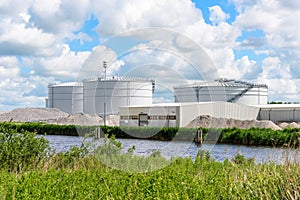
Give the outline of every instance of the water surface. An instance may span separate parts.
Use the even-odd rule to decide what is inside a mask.
[[[248,146],[244,146],[225,144],[204,144],[200,146],[195,145],[193,142],[174,142],[160,141],[140,139],[116,139],[122,143],[123,151],[126,152],[131,147],[135,146],[135,150],[134,153],[138,155],[149,155],[156,151],[160,151],[163,156],[167,158],[176,157],[190,157],[194,159],[200,149],[205,150],[210,152],[211,157],[219,161],[223,161],[227,158],[230,159],[239,153],[243,155],[248,158],[254,158],[256,163],[263,163],[267,162],[284,163],[288,159],[293,162],[295,161],[300,163],[300,151],[295,149],[276,148],[268,147]],[[84,139],[83,137],[67,136],[62,136],[49,135],[45,136],[49,141],[51,148],[56,149],[56,152],[61,152],[69,150],[71,146],[75,146],[80,147]],[[103,141],[103,139],[100,139],[99,142]]]

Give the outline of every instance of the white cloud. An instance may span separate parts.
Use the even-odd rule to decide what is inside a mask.
[[[185,77],[192,72],[188,64],[176,55],[177,51],[184,51],[184,45],[189,45],[189,41],[182,38],[171,38],[172,34],[161,34],[160,28],[177,31],[198,44],[211,59],[217,70],[210,72],[221,77],[256,80],[272,84],[270,88],[270,95],[277,98],[276,89],[273,85],[281,84],[279,91],[285,91],[284,97],[288,99],[298,99],[299,90],[294,88],[299,82],[300,38],[300,28],[297,21],[300,16],[300,4],[298,0],[291,0],[287,2],[275,0],[229,0],[238,10],[236,21],[231,24],[226,22],[230,15],[223,11],[219,4],[209,8],[211,24],[206,24],[202,16],[202,12],[189,0],[173,0],[171,4],[168,0],[156,0],[143,2],[138,0],[119,1],[115,0],[79,0],[75,2],[71,0],[55,0],[51,1],[29,0],[1,0],[0,7],[0,85],[4,99],[0,105],[8,98],[17,105],[30,105],[21,101],[22,97],[26,102],[31,100],[38,105],[42,105],[42,94],[44,89],[41,84],[45,84],[49,81],[63,81],[75,79],[85,60],[89,57],[85,64],[89,65],[89,75],[96,76],[103,74],[102,64],[103,58],[98,57],[104,53],[109,61],[108,75],[114,75],[130,65],[145,67],[152,64],[166,77],[170,74],[175,77]],[[86,33],[83,24],[92,15],[99,21],[97,31],[101,40],[126,31],[154,27],[159,29],[151,32],[140,32],[139,38],[143,38],[155,47],[164,47],[173,46],[172,51],[142,50],[123,57],[119,58],[118,51],[110,46],[95,48],[96,54],[89,52],[73,52],[65,41],[79,40],[82,45],[87,41],[91,41],[91,36]],[[243,30],[247,32],[253,30],[261,30],[263,34],[258,39],[255,35],[247,37],[242,36]],[[234,50],[253,50],[253,55],[242,55],[237,60]],[[186,53],[184,58],[200,65],[191,54]],[[252,58],[256,54],[264,55],[258,59]],[[31,72],[23,73],[24,66]],[[282,86],[292,85],[284,90]],[[136,72],[142,74],[142,70]],[[167,77],[164,81],[168,83]]]
[[[92,2],[94,6],[96,16],[100,19],[100,22],[97,30],[99,31],[100,35],[111,35],[118,34],[124,31],[137,28],[158,27],[165,27],[178,29],[189,24],[192,24],[198,21],[203,20],[202,15],[200,10],[195,8],[195,4],[188,0],[173,0],[171,4],[168,0],[143,1],[135,0],[120,1],[114,0],[103,0],[100,4],[97,0],[93,0]]]
[[[0,55],[45,55],[54,54],[58,50],[60,45],[55,46],[56,40],[55,36],[51,34],[45,33],[38,29],[34,27],[27,27],[25,23],[16,23],[9,19],[2,19],[0,22],[0,30],[1,34],[0,41]]]
[[[216,6],[209,7],[210,15],[210,17],[209,18],[212,23],[216,25],[217,24],[224,22],[226,22],[226,20],[230,17],[229,14],[227,14],[223,11],[221,7],[216,5]]]
[[[245,37],[241,44],[242,44],[244,49],[252,49],[255,51],[264,53],[266,57],[262,60],[261,67],[261,71],[258,76],[258,80],[270,83],[269,94],[271,98],[283,100],[299,101],[299,90],[295,89],[295,84],[299,84],[299,78],[297,69],[300,57],[300,28],[298,25],[298,20],[300,16],[300,4],[298,0],[285,1],[287,2],[275,0],[267,1],[268,0],[243,1],[231,0],[239,9],[240,14],[237,17],[234,25],[244,30],[260,30],[264,33],[259,39],[255,41]]]
[[[300,91],[299,87],[298,87],[300,83],[300,79],[293,79],[295,80],[286,79],[282,78],[284,79],[264,79],[264,82],[268,85],[269,89],[269,101],[277,101],[296,102],[300,102],[300,94],[299,96]]]
[[[116,74],[120,68],[120,67],[124,65],[123,61],[118,59],[118,55],[111,49],[108,48],[104,46],[98,46],[93,49],[93,50],[91,54],[86,58],[82,64],[82,66],[78,74],[78,79],[83,80],[81,79],[86,79],[91,78],[100,77],[104,75],[104,71],[103,64],[104,60],[106,62],[107,70],[107,76],[111,76]]]
[[[30,8],[31,21],[35,26],[41,29],[46,32],[60,34],[64,37],[68,36],[71,32],[79,29],[83,24],[85,19],[88,17],[90,8],[90,2],[87,0],[76,0],[76,4],[73,0],[55,0],[47,1],[33,0],[31,10]]]
[[[39,76],[35,76],[23,77],[20,72],[20,68],[17,64],[16,58],[5,57],[7,58],[0,57],[0,87],[1,92],[0,101],[0,110],[8,110],[12,109],[16,107],[32,107],[43,106],[44,108],[45,102],[45,98],[47,90],[47,86],[49,82],[53,82],[54,78],[50,77],[48,78]],[[1,63],[6,61],[7,65],[1,64]]]
[[[0,3],[0,16],[3,17],[10,16],[15,19],[20,13],[24,12],[28,11],[27,10],[30,6],[31,0],[1,0]]]
[[[72,41],[75,40],[79,40],[81,45],[83,45],[83,43],[87,41],[90,42],[92,41],[92,38],[87,34],[83,32],[80,32],[76,34],[70,34],[72,35],[68,38]]]
[[[74,35],[74,32],[81,28],[84,22],[91,14],[89,7],[89,2],[85,0],[71,1],[67,0],[61,1],[48,1],[26,0],[22,1],[16,0],[2,0],[0,4],[0,86],[1,90],[0,109],[9,109],[14,107],[27,106],[44,106],[44,98],[47,94],[47,86],[49,82],[60,81],[74,80],[77,76],[82,64],[90,52],[73,52],[65,42],[70,37]],[[85,35],[80,33],[75,36],[82,41],[87,41],[91,39]]]
[[[3,80],[11,78],[17,78],[18,76],[19,73],[20,75],[20,70],[18,67],[6,68],[2,67],[4,66],[0,66],[0,76],[1,80]]]
[[[242,58],[237,60],[236,63],[237,66],[239,70],[240,74],[240,79],[243,80],[247,79],[251,80],[255,80],[259,77],[258,76],[262,70],[258,65],[256,61],[254,60],[250,60],[248,56],[243,56]]]
[[[31,66],[32,69],[36,75],[39,75],[47,77],[54,77],[59,80],[63,81],[63,80],[67,81],[68,80],[75,80],[77,77],[82,65],[87,58],[90,54],[90,52],[80,52],[74,53],[76,52],[71,51],[68,45],[64,45],[64,49],[61,55],[48,57],[38,57],[34,58],[30,57],[28,58],[24,58],[24,62],[27,66]]]

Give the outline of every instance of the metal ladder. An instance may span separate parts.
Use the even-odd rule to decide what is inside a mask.
[[[241,97],[251,89],[255,86],[253,84],[249,84],[249,87],[248,87],[244,90],[235,96],[228,100],[228,102],[231,102],[232,103],[238,100],[238,98],[240,98]]]

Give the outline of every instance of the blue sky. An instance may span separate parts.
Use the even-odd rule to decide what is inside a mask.
[[[298,0],[290,0],[286,2],[279,0],[193,0],[153,0],[145,2],[137,0],[127,0],[123,1],[111,0],[52,0],[46,1],[32,0],[21,2],[14,0],[1,0],[0,5],[0,110],[9,110],[19,107],[44,107],[47,94],[47,84],[55,82],[75,81],[86,66],[91,67],[89,76],[102,76],[101,66],[101,56],[106,55],[112,62],[108,71],[109,75],[124,74],[135,74],[154,76],[161,81],[161,85],[171,91],[172,85],[192,79],[203,79],[206,74],[213,74],[217,77],[222,77],[261,83],[266,83],[269,87],[269,101],[279,101],[300,102],[300,35],[300,31],[297,20],[300,16],[300,4]],[[184,61],[178,53],[178,41],[172,40],[165,30],[180,34],[182,39],[195,43],[199,49],[205,53],[214,66],[209,70],[202,69],[203,73],[198,77],[191,64],[200,65],[206,65],[191,57]],[[141,34],[140,30],[151,28],[158,31]],[[167,71],[181,81],[172,82],[168,75]],[[156,96],[158,101],[170,101],[170,99]],[[154,65],[162,68],[155,67],[156,71],[150,71]],[[147,45],[155,48],[146,49]]]

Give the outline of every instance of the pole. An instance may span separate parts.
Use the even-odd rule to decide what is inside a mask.
[[[106,71],[107,65],[106,61],[103,61],[104,73],[105,73],[104,84],[104,126],[106,126]]]

